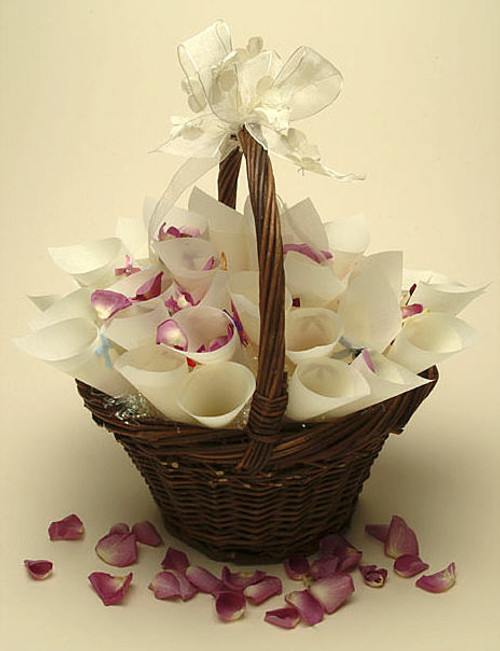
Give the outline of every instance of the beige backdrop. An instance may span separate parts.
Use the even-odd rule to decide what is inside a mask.
[[[498,607],[498,419],[498,279],[500,108],[500,4],[494,0],[287,0],[242,2],[182,0],[1,0],[2,235],[2,449],[2,573],[1,635],[7,650],[169,649],[177,651],[242,649],[326,649],[491,650],[499,648]],[[228,626],[217,623],[208,598],[199,597],[187,605],[157,602],[145,587],[157,569],[162,551],[143,549],[126,606],[105,609],[88,586],[86,576],[101,567],[92,550],[94,542],[115,521],[161,520],[139,476],[111,437],[96,427],[82,407],[71,380],[23,355],[9,341],[26,332],[34,310],[23,295],[66,291],[71,285],[51,263],[45,248],[111,235],[117,216],[139,216],[144,194],[159,195],[180,162],[172,157],[148,154],[169,135],[169,116],[186,112],[174,46],[222,16],[231,24],[235,43],[243,46],[251,35],[261,34],[268,45],[286,56],[301,43],[311,45],[333,61],[345,75],[345,87],[337,103],[303,125],[332,168],[368,174],[364,184],[341,184],[308,174],[303,176],[286,163],[276,163],[278,191],[290,202],[311,195],[325,220],[362,210],[370,217],[373,250],[403,248],[407,266],[432,268],[470,284],[493,281],[489,293],[468,308],[463,316],[483,333],[480,345],[442,365],[439,386],[402,435],[389,440],[365,489],[349,535],[373,563],[385,562],[379,546],[362,534],[365,522],[387,521],[394,512],[403,515],[419,534],[423,555],[436,571],[452,560],[457,564],[457,585],[446,595],[429,595],[392,575],[381,592],[360,585],[350,604],[315,628],[283,632],[262,623],[264,607],[250,611],[244,620]],[[48,543],[47,522],[77,512],[88,527],[85,542]],[[23,558],[49,557],[57,564],[49,581],[34,583],[24,574]],[[217,568],[194,552],[191,560]],[[213,176],[202,184],[211,189]]]

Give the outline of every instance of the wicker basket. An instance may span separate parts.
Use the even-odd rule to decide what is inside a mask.
[[[245,563],[279,561],[293,554],[315,552],[319,538],[326,533],[345,529],[349,523],[364,481],[368,478],[371,466],[389,433],[400,433],[417,407],[433,389],[438,376],[435,366],[423,374],[433,381],[368,409],[329,423],[291,423],[283,419],[287,401],[284,367],[284,289],[283,250],[271,163],[266,151],[243,129],[239,134],[240,149],[236,149],[220,165],[218,182],[219,200],[234,208],[241,160],[245,156],[250,197],[255,217],[260,271],[260,301],[261,331],[257,382],[246,430],[234,429],[213,430],[200,427],[150,419],[124,421],[116,412],[116,405],[103,393],[78,381],[78,389],[95,421],[113,432],[145,479],[171,533],[215,559]]]

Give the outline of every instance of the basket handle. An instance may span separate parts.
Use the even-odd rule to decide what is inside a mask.
[[[274,178],[270,159],[264,148],[243,128],[238,135],[241,148],[245,157],[249,192],[256,226],[259,268],[260,342],[256,388],[252,401],[247,428],[249,443],[237,467],[237,471],[254,472],[263,468],[271,456],[274,445],[279,439],[281,423],[287,404],[287,383],[284,368],[285,353],[284,330],[285,321],[284,314],[285,280],[283,262],[283,248],[280,219],[276,200]],[[237,182],[242,156],[241,151],[237,148],[220,164],[218,182],[219,200],[235,208]]]

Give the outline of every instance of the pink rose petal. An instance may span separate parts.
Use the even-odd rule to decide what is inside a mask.
[[[217,264],[216,260],[214,256],[211,256],[201,269],[203,271],[210,271],[214,269],[217,265]]]
[[[402,317],[403,319],[422,313],[424,308],[422,304],[417,303],[408,305],[401,307]]]
[[[48,528],[50,540],[54,541],[57,540],[80,540],[84,535],[84,526],[81,520],[74,514],[72,514],[59,521],[50,522],[49,529]]]
[[[133,525],[132,532],[135,534],[137,542],[154,547],[163,545],[163,541],[160,535],[152,523],[148,521],[144,521]]]
[[[246,600],[242,593],[227,591],[222,591],[217,594],[215,601],[216,611],[218,615],[223,621],[230,622],[241,618],[245,611],[246,605]]]
[[[323,253],[316,250],[307,244],[292,244],[284,244],[283,249],[283,253],[286,255],[289,251],[293,251],[302,254],[306,256],[315,262],[319,264],[323,264],[326,262],[326,258]]]
[[[296,580],[301,580],[306,577],[309,573],[310,569],[310,565],[307,557],[297,555],[285,560],[284,563],[285,570],[287,574],[291,579]]]
[[[211,352],[217,350],[225,345],[230,341],[233,336],[234,332],[234,328],[233,323],[229,323],[227,327],[227,331],[226,335],[220,336],[211,341],[206,351]]]
[[[158,572],[148,587],[154,594],[157,599],[162,600],[178,598],[181,594],[179,582],[176,576],[169,571]]]
[[[196,301],[191,294],[180,287],[179,285],[175,284],[174,290],[171,296],[164,302],[165,306],[169,309],[171,315],[175,314],[185,308],[198,305],[200,301]]]
[[[103,602],[106,606],[113,605],[121,602],[132,580],[133,574],[131,573],[123,577],[117,577],[101,572],[94,572],[88,577],[92,586]]]
[[[201,567],[195,566],[189,566],[186,570],[186,578],[201,592],[216,595],[223,587],[223,582],[207,570]]]
[[[129,533],[110,533],[99,540],[95,548],[96,553],[104,562],[117,567],[123,567],[136,563],[138,555],[135,534],[131,532]]]
[[[331,614],[339,608],[355,590],[352,578],[349,574],[344,573],[320,579],[312,584],[309,589],[311,593],[322,606],[327,614]]]
[[[339,560],[339,571],[349,571],[357,566],[362,556],[362,552],[356,548],[340,534],[329,534],[320,540],[319,544],[321,555],[324,557],[338,556]]]
[[[190,582],[183,571],[179,571],[175,569],[171,569],[170,572],[177,578],[179,585],[181,599],[184,601],[187,601],[194,597],[198,592],[198,588]]]
[[[372,361],[368,350],[366,349],[362,349],[361,354],[365,363],[369,370],[375,373],[375,368]]]
[[[456,580],[455,573],[455,563],[452,562],[443,570],[432,575],[424,575],[417,580],[415,585],[429,592],[436,593],[444,592],[453,586]]]
[[[416,555],[404,554],[396,559],[394,565],[394,571],[400,576],[406,578],[410,578],[428,569],[429,565],[423,561]]]
[[[408,554],[418,556],[419,552],[418,540],[415,533],[406,523],[402,517],[394,515],[390,524],[387,538],[385,542],[384,551],[386,555],[395,559],[402,555]]]
[[[126,263],[124,267],[118,268],[115,269],[115,275],[118,276],[122,275],[129,276],[142,270],[138,267],[133,267],[133,260],[131,256],[127,254],[126,257]]]
[[[225,586],[231,590],[240,591],[244,590],[248,586],[257,583],[266,577],[266,572],[259,570],[252,572],[231,572],[227,566],[224,566],[222,570],[222,580]]]
[[[155,298],[161,294],[162,288],[162,284],[163,272],[159,272],[156,276],[150,279],[143,284],[138,289],[134,298],[135,301],[146,301]]]
[[[156,343],[168,345],[183,351],[188,351],[188,342],[186,334],[174,319],[167,319],[158,325],[157,332]]]
[[[91,302],[96,311],[99,318],[103,320],[107,320],[113,316],[118,312],[132,305],[132,301],[122,294],[111,290],[95,290],[91,296]]]
[[[325,611],[323,606],[309,590],[308,590],[290,592],[285,598],[288,603],[296,608],[302,619],[307,625],[312,626],[323,620]]]
[[[164,558],[161,563],[161,566],[165,569],[170,570],[170,569],[178,571],[182,573],[186,572],[189,565],[189,560],[187,556],[183,551],[175,549],[176,548],[169,547]]]
[[[383,568],[379,568],[375,565],[359,565],[358,569],[362,575],[364,583],[370,587],[379,588],[384,586],[388,574],[387,569]]]
[[[271,575],[256,583],[248,586],[244,589],[243,593],[250,603],[254,605],[260,605],[270,598],[282,593],[282,581],[277,577]]]
[[[110,528],[109,533],[118,533],[122,534],[129,533],[130,531],[129,524],[120,522],[115,524]]]
[[[289,629],[295,628],[301,619],[300,613],[298,611],[293,605],[288,607],[285,607],[266,612],[264,620],[269,623],[282,628]]]
[[[47,578],[51,573],[53,568],[53,564],[51,561],[43,560],[25,560],[24,564],[28,572],[33,579],[38,580],[43,580]]]
[[[321,558],[317,559],[312,563],[310,571],[311,577],[316,580],[322,578],[328,577],[333,575],[339,572],[339,568],[340,560],[337,556],[329,556],[331,557]]]
[[[381,524],[367,524],[365,527],[365,531],[370,535],[378,540],[382,542],[386,542],[388,535],[389,529],[389,525]]]

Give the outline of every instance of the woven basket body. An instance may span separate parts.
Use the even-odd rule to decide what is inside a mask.
[[[424,374],[432,381],[411,391],[357,413],[329,423],[292,423],[282,419],[287,400],[284,367],[284,292],[283,249],[271,165],[266,151],[243,130],[239,137],[246,163],[249,192],[255,217],[259,257],[261,330],[257,384],[246,429],[225,429],[218,431],[160,420],[124,418],[113,399],[78,380],[78,390],[97,423],[106,427],[124,447],[145,480],[162,513],[166,527],[171,533],[215,559],[245,563],[279,561],[293,554],[306,554],[315,551],[319,539],[326,533],[343,530],[349,524],[359,493],[389,432],[399,433],[417,408],[434,387],[438,374],[434,367]],[[242,153],[238,148],[221,163],[218,183],[219,199],[234,208]]]

